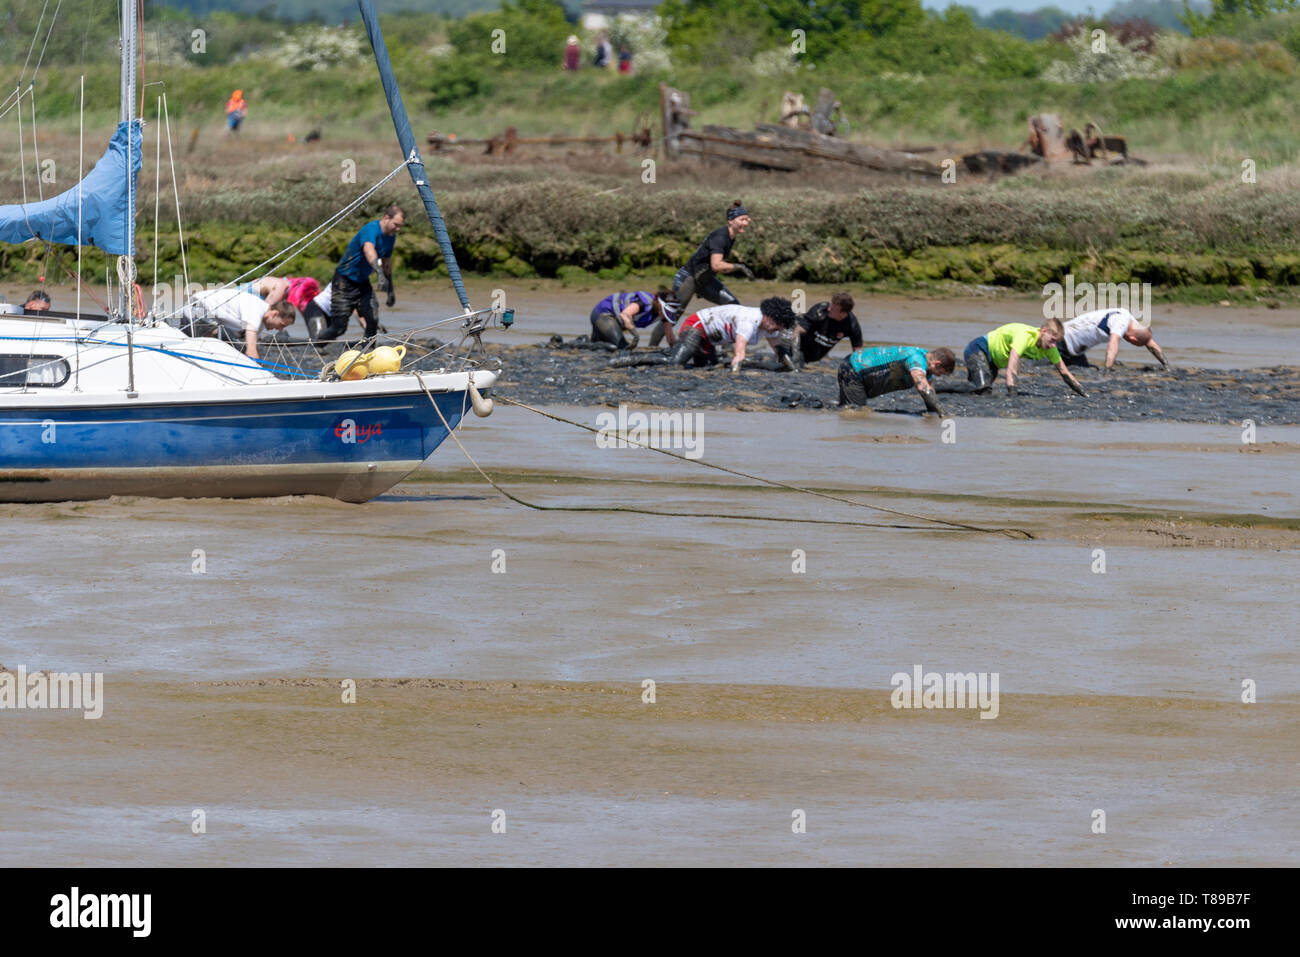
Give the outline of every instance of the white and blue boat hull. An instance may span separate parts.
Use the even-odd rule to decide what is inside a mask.
[[[442,443],[472,405],[468,391],[471,383],[487,392],[497,378],[491,371],[400,373],[354,381],[278,380],[216,341],[188,340],[169,330],[148,330],[137,334],[162,344],[136,351],[138,392],[105,388],[103,379],[120,381],[126,350],[85,344],[90,340],[37,334],[27,349],[34,369],[61,369],[50,386],[33,385],[0,392],[0,502],[32,502],[106,498],[114,495],[164,497],[250,497],[316,493],[358,503],[381,494],[421,465]],[[80,363],[80,377],[66,376],[58,362]],[[20,347],[11,346],[10,364],[21,357]]]

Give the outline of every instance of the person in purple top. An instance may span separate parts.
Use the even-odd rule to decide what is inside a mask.
[[[592,343],[604,343],[608,349],[634,349],[639,342],[639,330],[651,327],[651,345],[656,345],[665,335],[670,346],[675,345],[676,338],[672,327],[677,317],[677,306],[664,288],[655,294],[642,291],[614,293],[601,300],[590,314]]]

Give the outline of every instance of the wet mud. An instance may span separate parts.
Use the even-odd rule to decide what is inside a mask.
[[[954,374],[933,380],[945,410],[954,416],[1115,421],[1160,421],[1229,424],[1249,419],[1260,425],[1300,424],[1300,366],[1241,369],[1179,367],[1166,370],[1153,362],[1119,362],[1108,375],[1093,367],[1072,370],[1089,394],[1087,398],[1073,395],[1050,364],[1022,364],[1017,396],[1008,396],[1001,381],[983,396],[972,393],[960,361]],[[608,361],[616,354],[577,338],[558,341],[489,348],[489,355],[500,358],[503,374],[497,386],[500,393],[529,404],[587,406],[641,405],[672,409],[793,410],[839,410],[836,374],[844,355],[841,350],[794,373],[777,369],[773,355],[764,348],[735,375],[725,365],[685,369],[663,366],[611,368]],[[345,344],[333,343],[325,347],[298,345],[283,348],[284,360],[312,372],[341,355]],[[922,415],[925,405],[910,388],[871,399],[867,408],[875,412]],[[448,365],[448,352],[439,339],[414,338],[413,360],[405,368],[435,369]]]

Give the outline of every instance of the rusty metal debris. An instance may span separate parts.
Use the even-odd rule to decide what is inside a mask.
[[[427,140],[434,151],[448,150],[459,147],[481,146],[485,155],[510,155],[522,146],[558,146],[614,144],[617,152],[621,153],[625,144],[631,144],[643,149],[649,149],[653,142],[650,126],[645,126],[628,133],[618,131],[608,136],[574,136],[562,135],[540,136],[519,136],[516,128],[511,126],[498,136],[486,138],[463,138],[435,131],[428,135]]]

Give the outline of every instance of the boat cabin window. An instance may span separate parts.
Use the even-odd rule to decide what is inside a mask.
[[[43,355],[0,355],[0,389],[25,386],[38,387],[57,387],[63,385],[70,377],[70,368],[65,359],[59,356]]]

